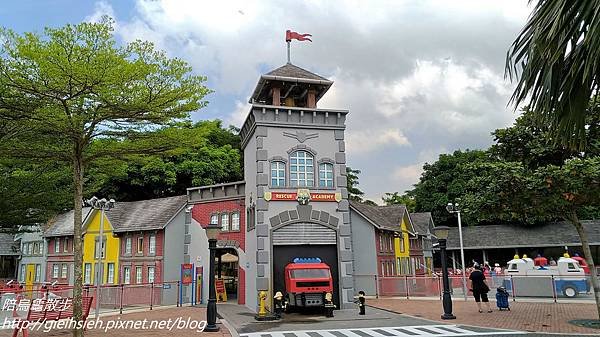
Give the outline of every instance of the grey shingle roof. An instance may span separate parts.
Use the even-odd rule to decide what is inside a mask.
[[[48,221],[44,235],[45,237],[68,236],[73,235],[74,231],[73,225],[74,223],[74,212],[72,209],[71,211],[64,213],[58,215],[52,219]],[[82,220],[84,221],[91,211],[91,207],[84,207],[82,210]]]
[[[581,244],[578,234],[573,225],[567,222],[557,222],[535,227],[526,227],[503,225],[475,226],[463,227],[463,243],[465,249],[500,248],[521,247],[535,247],[574,246]],[[589,238],[590,243],[600,245],[600,221],[582,221]],[[458,249],[460,245],[459,240],[458,227],[452,227],[449,233],[448,240],[448,249]]]
[[[266,75],[286,77],[295,78],[315,80],[330,81],[327,79],[295,65],[289,63],[282,66],[267,73]]]
[[[6,233],[0,233],[0,256],[14,256],[19,255],[17,247],[14,241],[14,234]]]
[[[404,205],[376,206],[369,205],[351,200],[350,203],[351,207],[355,209],[359,213],[378,226],[384,229],[393,230],[400,230],[399,226],[406,211],[406,207]]]
[[[432,230],[434,226],[432,217],[431,212],[417,212],[409,214],[410,218],[415,230],[419,234],[424,235],[428,233],[428,230]]]
[[[105,213],[113,228],[114,232],[121,232],[143,230],[151,230],[164,228],[169,220],[187,203],[187,195],[153,199],[131,202],[116,202],[114,208]]]

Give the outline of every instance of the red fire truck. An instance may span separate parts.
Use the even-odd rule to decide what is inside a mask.
[[[285,267],[285,282],[287,302],[288,307],[323,307],[325,302],[324,299],[327,292],[333,293],[333,280],[331,274],[330,267],[326,264],[322,262],[320,258],[296,258]]]

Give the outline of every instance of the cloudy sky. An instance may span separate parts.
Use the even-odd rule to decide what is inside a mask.
[[[208,86],[215,91],[208,98],[210,106],[193,114],[194,120],[219,118],[239,127],[249,110],[247,101],[260,74],[286,63],[285,29],[313,34],[313,42],[292,42],[292,63],[335,81],[334,86],[319,103],[319,107],[348,109],[347,147],[349,166],[362,170],[360,185],[370,199],[379,202],[383,192],[407,190],[418,181],[423,163],[435,161],[438,155],[459,149],[487,147],[491,141],[491,130],[511,124],[516,115],[507,104],[513,86],[504,79],[503,73],[506,50],[527,19],[530,11],[525,0],[499,1],[431,1],[425,0],[403,1],[224,1],[170,0],[105,1],[59,0],[49,1],[22,0],[3,4],[0,10],[0,25],[19,31],[41,31],[43,27],[96,20],[106,13],[116,19],[118,40],[124,42],[140,39],[150,40],[170,54],[187,60],[197,73],[208,76]]]

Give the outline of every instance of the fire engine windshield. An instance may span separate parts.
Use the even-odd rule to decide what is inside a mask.
[[[328,269],[295,269],[291,271],[291,275],[293,279],[302,278],[329,278],[330,274]]]

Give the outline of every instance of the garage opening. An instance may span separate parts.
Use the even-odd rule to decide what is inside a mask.
[[[294,258],[318,258],[330,267],[333,283],[333,301],[339,309],[340,308],[337,245],[337,235],[336,231],[328,227],[322,225],[311,223],[294,223],[274,230],[272,235],[273,243],[273,293],[280,291],[285,294],[285,275],[284,270],[286,265],[293,262]]]

